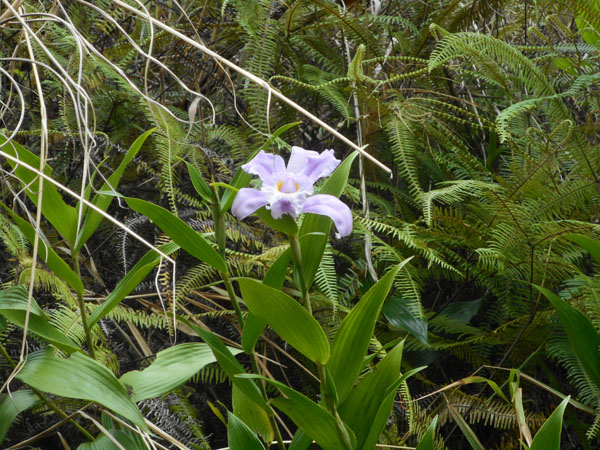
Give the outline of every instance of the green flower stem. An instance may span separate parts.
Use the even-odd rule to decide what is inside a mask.
[[[327,388],[327,374],[324,364],[317,363],[321,387],[327,407],[335,419],[336,428],[345,450],[352,450],[352,446],[350,438],[346,429],[339,415],[334,401],[329,394]]]
[[[217,245],[220,254],[227,267],[226,250],[226,239],[224,215],[220,208],[220,201],[216,186],[211,185],[212,197],[213,220]],[[231,302],[237,315],[240,327],[243,331],[244,321],[241,309],[234,290],[233,285],[229,276],[228,271],[220,272]]]
[[[45,394],[33,387],[29,386],[32,391],[53,411],[60,416],[64,418],[68,418],[68,414],[60,409],[52,400],[45,396]],[[68,420],[90,441],[94,441],[95,439],[91,434],[80,425],[72,418]],[[5,359],[11,367],[15,368],[16,364],[10,356],[4,347],[0,343],[0,353]]]
[[[93,359],[96,359],[95,354],[92,336],[90,330],[88,323],[88,318],[84,300],[81,292],[77,292],[77,298],[84,330],[89,354]],[[72,257],[73,266],[76,273],[79,278],[81,278],[80,271],[79,257],[78,253],[74,253]]]
[[[241,331],[243,329],[245,323],[239,303],[236,295],[234,289],[233,285],[229,276],[228,272],[220,272],[222,277],[227,291],[231,302],[232,303],[238,319]]]
[[[212,196],[212,202],[213,216],[216,240],[219,252],[225,263],[227,271],[220,272],[222,277],[230,300],[236,313],[241,330],[243,330],[245,322],[228,270],[228,266],[226,256],[226,239],[224,215],[221,210],[219,196],[215,186],[211,184]],[[268,413],[270,423],[275,435],[279,450],[286,450],[281,433],[273,415]],[[250,356],[253,372],[260,375],[261,373],[256,355],[253,351]],[[263,398],[268,402],[268,397],[264,381],[261,380],[258,384]]]
[[[293,258],[298,275],[300,286],[305,307],[312,316],[312,309],[307,285],[305,279],[302,265],[302,261],[301,248],[299,239],[297,235],[288,235],[289,240],[292,251]]]

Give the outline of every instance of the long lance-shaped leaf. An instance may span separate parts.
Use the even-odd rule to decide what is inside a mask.
[[[95,309],[88,319],[88,323],[90,327],[95,324],[104,317],[122,301],[129,293],[135,289],[160,261],[161,257],[156,251],[150,249],[119,282],[115,288],[108,296],[102,305]],[[168,256],[179,248],[178,244],[172,242],[157,247],[162,252]]]
[[[369,290],[345,318],[342,323],[333,341],[331,348],[331,356],[328,366],[338,392],[340,402],[344,401],[360,372],[366,352],[374,330],[376,321],[396,275],[401,268],[409,260],[405,260],[402,264],[398,265],[393,268],[373,286]]]
[[[120,382],[132,388],[132,400],[136,402],[150,398],[154,398],[171,391],[185,382],[193,376],[205,366],[216,361],[211,348],[206,343],[182,343],[157,353],[156,359],[145,369],[141,371],[135,370],[126,373],[120,378]],[[241,352],[237,349],[228,348],[233,355]]]
[[[59,358],[48,349],[36,352],[29,355],[25,364],[15,377],[24,383],[41,391],[64,397],[92,401],[100,404],[121,415],[145,431],[149,430],[139,410],[129,397],[126,389],[116,378],[112,372],[104,366],[80,352],[75,353],[68,359]]]
[[[425,368],[425,366],[409,370],[404,374],[391,385],[386,392],[386,396],[382,400],[378,410],[374,417],[370,428],[368,434],[364,440],[362,445],[356,448],[360,450],[370,450],[375,447],[379,437],[384,429],[389,420],[397,392],[401,385],[407,379]]]
[[[9,395],[7,394],[0,395],[0,444],[2,443],[14,419],[22,412],[36,405],[41,400],[31,390],[20,390]]]
[[[242,278],[237,280],[240,286],[243,298],[251,312],[269,324],[274,331],[296,349],[312,361],[323,364],[327,362],[330,352],[327,337],[320,324],[295,300],[281,291],[265,285],[255,280],[247,278]]]
[[[42,214],[65,239],[70,245],[74,244],[76,238],[77,218],[76,209],[65,203],[55,186],[44,181],[43,188]],[[13,140],[5,146],[6,138],[0,134],[0,145],[5,153],[16,158],[32,167],[39,167],[40,162],[40,158]],[[29,185],[25,192],[33,203],[37,205],[38,197],[37,189],[38,185],[37,182],[33,183],[39,175],[9,159],[8,162],[14,170],[13,172],[24,185]],[[45,166],[44,171],[45,175],[51,175],[52,170],[49,166]]]
[[[416,450],[435,450],[434,442],[435,428],[438,420],[438,416],[436,416],[431,423],[425,434],[417,446]]]
[[[387,391],[396,381],[400,375],[400,368],[404,341],[397,345],[377,364],[375,371],[365,376],[351,392],[339,409],[340,416],[356,434],[357,442],[357,448],[362,448],[372,427],[379,424],[374,423],[378,411],[387,396]],[[390,403],[388,417],[392,407]]]
[[[305,281],[309,287],[313,284],[314,278],[319,266],[329,235],[332,223],[330,218],[321,215],[311,214],[307,214],[304,218],[299,232],[302,258],[302,265]],[[346,185],[351,165],[358,154],[354,152],[345,159],[325,182],[319,191],[319,194],[327,194],[339,197],[342,193]]]
[[[570,240],[578,245],[589,253],[595,259],[596,263],[600,264],[600,242],[594,239],[590,238],[586,236],[574,234],[570,234],[561,236]]]
[[[266,322],[251,312],[249,312],[244,325],[242,337],[242,347],[247,354],[252,352],[266,325]],[[267,273],[263,281],[264,285],[280,290],[282,289],[284,284],[288,266],[291,259],[291,249],[288,249],[275,261]]]
[[[176,243],[184,250],[199,260],[208,264],[220,271],[226,271],[227,269],[224,261],[214,248],[197,232],[175,215],[169,211],[157,205],[140,199],[132,198],[124,198],[128,205],[135,211],[146,216],[153,222]]]
[[[28,332],[36,335],[46,342],[55,346],[68,354],[81,350],[81,349],[76,343],[53,326],[48,320],[46,316],[38,305],[34,298],[29,306],[30,312],[28,326]],[[21,285],[8,288],[0,292],[0,315],[4,316],[7,320],[21,328],[24,328],[26,313],[28,306],[28,294],[27,289]]]
[[[229,411],[228,416],[228,422],[227,427],[229,448],[232,450],[265,450],[265,448],[253,431],[241,420]]]
[[[146,140],[157,128],[152,128],[137,138],[130,147],[125,156],[115,171],[109,177],[100,190],[101,191],[107,191],[116,189],[127,166],[137,154]],[[92,235],[100,224],[103,218],[99,213],[93,210],[89,209],[87,213],[76,240],[75,247],[75,251],[79,251]],[[103,211],[107,210],[114,196],[98,193],[94,196],[92,203]],[[78,203],[77,207],[81,207]]]
[[[567,396],[560,404],[537,432],[530,446],[530,450],[559,450],[560,448],[563,419],[564,412],[571,396]]]
[[[258,375],[249,375],[246,377],[261,378],[276,387],[283,395],[272,399],[271,402],[274,406],[283,412],[301,429],[309,436],[324,450],[339,450],[345,448],[338,433],[334,416],[327,411],[321,406],[310,399],[301,393],[280,382]],[[356,439],[351,429],[346,426],[346,430],[354,448],[356,445]]]
[[[274,431],[271,424],[271,419],[265,410],[253,402],[238,389],[235,384],[232,387],[232,405],[234,414],[238,417],[253,431],[258,433],[263,438],[264,442],[272,442],[274,438]]]
[[[471,428],[457,410],[449,403],[447,403],[447,408],[450,414],[457,424],[465,436],[467,440],[471,446],[474,450],[485,450],[485,448]]]
[[[595,387],[596,391],[600,392],[600,336],[593,325],[581,312],[574,308],[565,301],[549,290],[540,286],[534,285],[536,289],[546,296],[556,310],[560,320],[567,334],[569,344],[589,380]]]
[[[80,278],[58,254],[52,248],[48,243],[40,239],[40,244],[38,247],[38,253],[40,260],[44,262],[53,273],[65,282],[78,293],[83,294],[84,290],[83,284]],[[34,243],[36,234],[34,228],[30,223],[19,216],[10,209],[0,201],[0,206],[4,208],[11,217],[32,246]]]
[[[244,368],[235,358],[227,346],[222,343],[220,339],[211,332],[201,329],[188,321],[182,320],[193,329],[196,334],[210,346],[217,361],[232,383],[234,383],[248,399],[260,406],[268,413],[272,413],[272,410],[266,402],[254,380],[247,378],[239,377],[235,376],[246,373]]]

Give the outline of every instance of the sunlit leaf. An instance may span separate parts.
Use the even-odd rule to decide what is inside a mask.
[[[227,427],[229,450],[266,450],[256,435],[247,425],[233,414],[234,413],[228,412],[228,422]]]
[[[376,321],[396,275],[401,268],[408,260],[406,260],[393,268],[373,286],[368,291],[344,319],[333,341],[331,348],[331,356],[328,366],[337,388],[340,401],[344,401],[360,372],[366,352],[374,330]]]
[[[321,406],[299,392],[278,381],[265,378],[265,380],[279,389],[283,395],[275,398],[271,401],[274,406],[283,412],[324,450],[339,450],[345,448],[337,431],[335,418]],[[345,428],[354,447],[356,444],[356,439],[352,431],[347,427]]]
[[[128,205],[135,211],[146,216],[154,223],[177,244],[184,250],[199,260],[208,264],[220,271],[227,271],[226,266],[224,261],[214,248],[197,232],[175,215],[169,211],[159,206],[141,199],[133,198],[124,198]]]
[[[438,416],[436,416],[431,423],[425,434],[421,440],[415,450],[435,450],[434,441],[435,429],[438,420]]]
[[[563,421],[563,415],[570,398],[568,395],[560,404],[537,432],[533,439],[530,450],[560,450],[561,436]]]
[[[156,129],[152,128],[144,133],[135,140],[132,144],[117,168],[108,178],[99,191],[109,191],[111,188],[116,189],[126,168],[137,154],[146,140]],[[103,218],[101,214],[87,207],[86,215],[76,240],[75,251],[79,251],[97,229]],[[113,199],[113,196],[97,193],[91,202],[102,211],[107,211]]]
[[[109,313],[113,309],[132,291],[138,286],[161,260],[161,256],[155,250],[150,250],[137,262],[119,282],[113,291],[107,297],[103,303],[97,308],[93,312],[88,319],[89,327],[95,324]],[[157,247],[162,252],[168,256],[180,247],[175,243],[171,242]]]
[[[0,395],[0,444],[2,443],[14,419],[22,412],[36,405],[40,400],[36,394],[29,390],[20,390],[9,394],[4,394]]]
[[[566,331],[569,343],[578,361],[591,381],[595,385],[596,389],[600,390],[600,354],[598,350],[600,347],[600,336],[594,326],[586,316],[549,290],[540,286],[534,285],[552,304],[556,310],[561,323]]]
[[[301,228],[299,232],[302,257],[302,265],[306,284],[310,287],[314,281],[314,277],[318,269],[329,236],[332,223],[331,219],[325,216],[313,214],[306,214],[303,220]],[[319,194],[327,194],[339,197],[342,193],[346,185],[350,169],[354,160],[359,153],[353,152],[341,163],[335,171],[324,183],[318,191]]]
[[[108,369],[96,361],[80,352],[76,352],[67,360],[54,355],[51,350],[41,350],[28,355],[27,361],[16,377],[22,382],[41,391],[64,397],[92,401],[100,404],[129,420],[143,430],[148,431],[147,426],[139,410],[129,397],[126,389]]]
[[[272,288],[252,279],[242,278],[237,280],[240,286],[243,298],[251,312],[269,324],[275,332],[300,352],[313,361],[323,364],[329,359],[329,342],[320,324],[296,301],[280,290]]]
[[[28,332],[36,335],[48,343],[53,345],[67,353],[72,353],[82,349],[78,345],[67,336],[62,333],[52,325],[33,297],[29,306],[30,312],[28,326]],[[24,286],[20,285],[7,288],[0,292],[0,314],[12,323],[24,329],[25,324],[26,312],[28,308],[28,291]]]
[[[44,262],[53,273],[65,282],[78,293],[83,293],[84,289],[81,279],[55,251],[49,244],[40,238],[38,246],[38,256],[40,260]],[[36,233],[34,227],[27,221],[16,214],[0,201],[0,205],[4,208],[11,217],[33,247],[35,238]]]
[[[66,203],[54,185],[45,179],[43,186],[42,214],[71,245],[75,244],[77,223],[77,214],[76,209]],[[38,199],[38,175],[35,173],[12,161],[7,160],[13,169],[14,175],[19,178],[23,185],[29,186],[25,191],[30,200],[37,205]],[[40,164],[40,158],[13,140],[5,146],[6,138],[0,134],[0,142],[1,150],[27,164],[32,167],[39,168]],[[52,175],[52,168],[47,164],[44,169],[44,174],[49,176]]]
[[[208,364],[216,361],[211,349],[206,343],[185,343],[170,347],[158,353],[155,360],[144,370],[127,372],[120,379],[121,383],[132,388],[131,399],[136,402],[150,398],[156,397],[169,392],[185,382]],[[239,354],[241,350],[229,348],[232,354]]]

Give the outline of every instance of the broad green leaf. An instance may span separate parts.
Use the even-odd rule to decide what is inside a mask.
[[[54,327],[48,320],[46,316],[38,305],[35,299],[31,299],[30,312],[28,326],[28,332],[36,335],[42,339],[69,354],[81,350],[77,344]],[[8,320],[21,328],[24,328],[28,299],[28,291],[23,285],[10,287],[0,292],[0,314]]]
[[[262,145],[251,153],[246,161],[249,162],[256,156],[256,154],[262,150],[267,150],[278,137],[286,131],[302,123],[303,122],[294,122],[292,123],[286,124],[277,129]],[[231,185],[237,189],[247,187],[253,177],[253,176],[247,173],[240,167],[235,173],[231,182]],[[226,212],[231,206],[237,192],[228,189],[223,195],[221,199],[221,211]]]
[[[473,301],[461,302],[456,302],[449,305],[441,311],[441,315],[442,314],[448,317],[452,318],[461,323],[466,324],[473,318],[480,308],[484,298],[481,298]]]
[[[339,409],[340,416],[344,421],[355,433],[357,440],[357,448],[362,448],[377,415],[378,410],[388,395],[387,391],[397,380],[400,375],[400,368],[404,343],[403,341],[392,349],[377,365],[375,371],[366,375],[350,393]],[[390,405],[388,416],[391,412],[392,405]]]
[[[242,335],[242,346],[245,352],[249,354],[253,352],[256,344],[266,325],[266,322],[250,312],[248,312]],[[268,286],[281,290],[284,284],[287,271],[291,257],[291,250],[288,249],[275,261],[265,276],[263,283]]]
[[[136,288],[160,261],[161,257],[156,251],[150,250],[139,260],[119,282],[115,288],[108,296],[102,305],[95,309],[88,319],[88,323],[90,327],[95,324],[104,317],[134,289]],[[158,247],[164,254],[169,255],[180,248],[176,243],[171,242]]]
[[[266,326],[267,322],[251,312],[248,312],[244,325],[242,335],[242,347],[245,353],[250,354],[254,352],[254,348]]]
[[[83,293],[84,288],[80,278],[58,254],[54,250],[47,242],[40,238],[38,246],[38,251],[39,259],[44,262],[53,273],[65,282],[78,293]],[[0,201],[0,204],[8,213],[32,246],[34,245],[35,237],[35,229],[30,223],[19,216]]]
[[[291,249],[289,248],[279,256],[279,257],[272,265],[265,276],[263,282],[264,284],[273,288],[281,290],[284,285],[287,272],[292,255]]]
[[[194,187],[196,191],[205,202],[210,205],[212,202],[212,192],[209,186],[205,181],[201,173],[196,167],[191,164],[186,162],[186,164],[190,178]]]
[[[265,410],[249,399],[234,385],[232,387],[232,401],[233,413],[239,418],[253,431],[259,434],[266,443],[272,442],[274,437],[274,432],[268,415]]]
[[[323,364],[329,359],[329,342],[320,324],[295,300],[280,290],[272,288],[252,279],[242,277],[238,282],[245,302],[252,313],[268,323],[275,332],[301,353],[311,360]]]
[[[266,209],[265,207],[262,207],[255,212],[255,213],[265,224],[274,229],[283,233],[290,235],[296,235],[298,232],[297,222],[288,215],[283,215],[280,219],[276,219],[272,217],[271,211]]]
[[[288,449],[289,450],[307,450],[313,441],[313,439],[306,434],[302,429],[298,428]]]
[[[217,361],[232,383],[236,385],[240,390],[251,401],[255,403],[269,413],[273,411],[267,404],[254,380],[248,378],[236,377],[236,375],[247,373],[244,368],[235,358],[227,346],[222,343],[220,339],[211,332],[201,329],[188,321],[183,322],[187,324],[196,332],[196,334],[210,346]]]
[[[586,236],[574,234],[568,235],[563,235],[563,237],[568,239],[575,243],[588,252],[593,257],[597,264],[600,264],[600,242],[594,239],[590,238]]]
[[[127,450],[148,450],[147,446],[138,434],[126,429],[108,429],[110,434],[121,446]],[[109,437],[102,433],[95,441],[83,443],[78,446],[76,450],[120,450]]]
[[[199,260],[208,264],[220,271],[226,272],[227,268],[224,261],[214,248],[197,232],[175,215],[169,211],[157,205],[137,198],[124,198],[128,205],[135,211],[146,216],[153,222],[176,243],[184,250]]]
[[[0,395],[0,444],[2,443],[14,419],[22,412],[34,406],[39,402],[39,398],[31,390],[20,390],[9,394],[4,394]]]
[[[128,372],[119,379],[122,384],[130,386],[133,390],[131,396],[133,401],[137,402],[162,395],[171,391],[188,380],[206,365],[216,361],[212,351],[208,345],[203,343],[184,343],[166,349],[157,353],[156,359],[148,367],[141,371],[134,371]],[[232,354],[240,353],[240,350],[229,348]]]
[[[75,242],[77,223],[77,213],[75,209],[67,204],[63,199],[55,186],[46,180],[43,184],[42,214],[65,239],[72,247]],[[6,138],[0,134],[0,142],[1,150],[6,153],[35,168],[39,168],[40,162],[40,158],[13,140],[7,145],[2,145],[6,143]],[[33,203],[37,205],[38,199],[38,185],[37,174],[10,160],[8,162],[14,170],[13,171],[14,175],[19,178],[23,185],[29,185],[25,192]],[[49,165],[44,168],[44,174],[49,176],[53,173]]]
[[[286,414],[290,419],[319,445],[324,450],[339,450],[344,448],[343,444],[336,428],[336,419],[327,411],[321,406],[299,392],[280,382],[262,377],[262,378],[279,389],[283,395],[272,399],[271,402],[274,406]],[[356,445],[356,439],[352,430],[346,427],[347,432],[354,448]]]
[[[465,436],[467,440],[471,446],[474,450],[485,450],[485,449],[473,431],[464,419],[456,409],[449,403],[447,403],[447,408],[450,414],[457,424]]]
[[[300,239],[302,259],[302,264],[305,280],[309,288],[312,284],[319,266],[325,246],[328,240],[332,223],[330,218],[325,216],[313,214],[306,214],[303,220],[301,228],[299,233]],[[342,162],[331,176],[324,183],[318,193],[332,195],[339,197],[342,193],[346,185],[351,165],[359,152],[353,152]]]
[[[419,341],[425,345],[428,345],[428,328],[426,320],[415,316],[411,310],[407,307],[407,302],[404,298],[397,296],[392,296],[384,304],[382,308],[382,312],[393,329],[396,330],[407,331],[414,335]]]
[[[366,438],[364,439],[362,447],[358,446],[357,448],[363,450],[370,450],[374,448],[382,432],[389,420],[397,392],[400,386],[407,379],[425,368],[425,366],[408,371],[404,374],[393,383],[388,389],[374,417]]]
[[[117,168],[110,176],[99,191],[109,191],[117,188],[121,178],[126,168],[131,161],[137,154],[146,140],[157,128],[152,128],[137,138],[132,144]],[[101,214],[91,209],[87,209],[84,221],[79,231],[75,245],[75,252],[79,251],[97,229],[103,218]],[[113,200],[113,196],[99,193],[97,193],[92,201],[94,205],[103,211],[107,210]]]
[[[438,420],[438,416],[436,416],[431,423],[424,436],[421,440],[415,450],[435,450],[434,442],[435,428]]]
[[[600,347],[600,336],[591,322],[581,312],[574,308],[565,301],[549,290],[540,286],[534,285],[536,289],[546,296],[557,311],[560,321],[564,328],[567,334],[569,344],[573,350],[578,361],[591,381],[595,386],[597,390],[600,390],[600,354],[598,350]]]
[[[561,436],[564,412],[571,396],[567,396],[544,423],[538,431],[533,439],[530,450],[560,450]]]
[[[48,349],[35,352],[29,355],[25,364],[16,377],[21,381],[38,390],[67,398],[81,399],[96,402],[119,414],[144,430],[149,431],[143,417],[135,404],[129,399],[126,388],[121,384],[110,370],[96,361],[78,352],[74,353],[68,360],[56,356]]]
[[[0,291],[0,309],[5,310],[18,310],[25,311],[27,310],[28,296],[28,291],[25,285],[17,285],[8,287]],[[39,316],[46,317],[43,311],[33,297],[30,306],[29,304],[30,313]]]
[[[394,267],[372,287],[368,291],[344,319],[333,341],[331,348],[331,356],[328,366],[337,388],[340,401],[343,402],[357,378],[363,365],[363,361],[384,301],[387,296],[396,275],[401,268],[408,260]]]
[[[232,413],[228,411],[228,423],[227,427],[228,435],[228,444],[230,450],[265,450],[265,448],[253,431],[242,421]]]

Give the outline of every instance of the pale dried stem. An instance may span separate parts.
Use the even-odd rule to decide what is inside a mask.
[[[130,12],[146,20],[153,25],[166,31],[205,53],[249,79],[266,90],[272,95],[278,98],[289,105],[308,118],[329,132],[337,138],[361,154],[391,175],[392,171],[386,166],[333,128],[269,85],[267,81],[249,72],[201,44],[154,18],[150,17],[137,9],[119,0],[113,0],[113,3]],[[77,0],[78,2],[88,4],[82,0]]]

